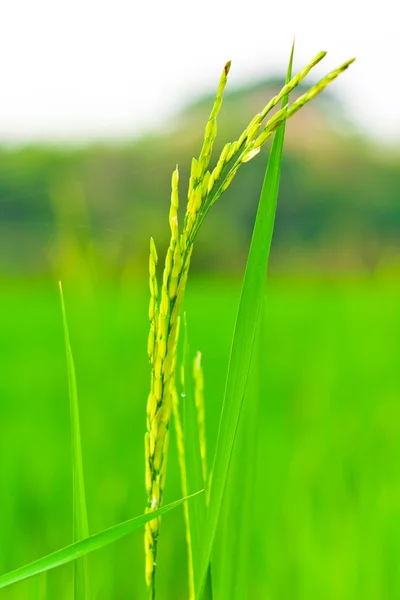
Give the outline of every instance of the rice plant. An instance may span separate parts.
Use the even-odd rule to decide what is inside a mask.
[[[178,422],[178,446],[185,446],[177,408],[176,373],[180,318],[192,253],[196,236],[209,210],[229,187],[242,164],[252,160],[275,131],[279,133],[271,153],[252,242],[239,311],[236,334],[242,339],[251,333],[247,342],[248,352],[240,346],[244,340],[234,340],[216,454],[214,458],[213,474],[203,542],[198,561],[194,560],[192,535],[188,531],[189,553],[189,586],[191,598],[201,598],[206,581],[213,542],[216,530],[249,368],[261,297],[260,293],[256,294],[256,307],[246,293],[252,296],[261,290],[270,247],[279,181],[284,123],[350,66],[354,59],[349,60],[328,74],[290,105],[287,100],[289,94],[325,56],[326,52],[319,52],[295,77],[291,76],[293,54],[292,50],[286,84],[249,123],[237,140],[226,144],[213,169],[209,167],[217,131],[217,120],[231,64],[227,63],[222,72],[215,99],[205,130],[203,143],[199,156],[192,160],[183,225],[179,227],[178,217],[179,201],[179,172],[177,166],[172,176],[169,221],[171,236],[165,260],[160,295],[158,291],[157,274],[158,257],[154,240],[150,240],[149,278],[150,289],[148,354],[151,370],[150,390],[147,403],[147,430],[145,436],[147,512],[157,510],[162,504],[166,477],[170,422],[172,407]],[[160,518],[149,521],[145,528],[146,581],[150,591],[150,598],[155,599],[155,578]],[[197,365],[195,371],[198,387],[196,398],[200,425],[199,430],[203,477],[208,478],[205,463],[205,439],[201,395],[201,373]],[[181,462],[183,489],[187,492],[188,465]],[[283,106],[263,124],[264,120],[281,100]],[[265,206],[264,223],[260,211]]]

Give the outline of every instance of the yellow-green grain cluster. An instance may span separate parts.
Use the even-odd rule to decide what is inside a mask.
[[[150,241],[149,278],[150,292],[148,354],[151,367],[151,382],[147,405],[147,431],[145,435],[147,510],[151,511],[161,507],[165,482],[169,429],[172,403],[177,401],[175,387],[175,372],[179,327],[179,320],[195,237],[207,212],[229,186],[241,165],[252,159],[279,126],[319,93],[354,61],[349,61],[329,74],[291,105],[280,110],[262,127],[263,120],[282,98],[296,87],[325,55],[322,51],[283,88],[252,120],[236,141],[226,144],[213,169],[209,170],[212,152],[217,133],[217,117],[222,104],[222,95],[225,88],[230,67],[230,61],[224,66],[214,103],[206,126],[203,143],[199,157],[192,160],[184,221],[181,233],[178,220],[179,202],[179,173],[177,167],[172,175],[169,220],[171,234],[169,246],[166,255],[160,293],[157,282],[157,253],[154,241]],[[161,520],[155,519],[147,524],[145,534],[146,566],[146,579],[151,591],[151,598],[155,596],[155,571],[158,533]],[[195,380],[197,384],[196,401],[199,418],[199,426],[202,442],[203,474],[206,481],[207,475],[205,457],[204,411],[202,400],[202,375],[199,361],[195,366]]]
[[[190,257],[190,252],[186,255],[184,264],[181,252],[178,231],[178,186],[179,176],[177,168],[172,177],[171,205],[169,218],[171,233],[170,243],[165,262],[160,298],[158,299],[156,272],[157,256],[154,241],[150,242],[150,256],[149,271],[150,301],[149,310],[150,328],[148,346],[148,353],[151,366],[151,383],[147,406],[147,431],[145,437],[146,467],[146,489],[148,497],[148,510],[153,510],[161,506],[166,472],[166,465],[169,435],[169,424],[171,412],[171,395],[174,388],[174,377],[176,361],[176,349],[179,333],[179,316]],[[146,566],[146,582],[151,586],[154,579],[155,562],[158,532],[160,523],[159,518],[147,523],[145,534]]]

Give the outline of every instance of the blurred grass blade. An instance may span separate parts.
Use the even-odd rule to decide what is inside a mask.
[[[195,392],[193,376],[192,361],[189,347],[187,322],[185,313],[184,318],[183,352],[182,361],[182,390],[181,397],[182,401],[184,449],[187,493],[191,493],[207,485],[203,477],[203,463],[201,455],[197,408],[195,402]],[[194,583],[194,591],[198,588],[201,544],[206,515],[206,494],[202,494],[188,505],[188,518],[189,536],[191,543],[192,568]],[[204,600],[208,600],[212,598],[210,581],[209,579]]]
[[[31,582],[30,581],[29,590],[30,594],[27,600],[47,600],[47,573],[43,573],[38,576]]]
[[[229,365],[214,462],[209,504],[204,534],[199,576],[199,586],[196,590],[196,598],[201,598],[204,589],[214,541],[219,521],[230,464],[245,393],[260,310],[262,304],[267,267],[273,232],[279,186],[285,127],[284,122],[276,132],[270,154],[262,189],[248,257],[231,349]],[[291,74],[294,49],[293,45],[287,72]],[[287,96],[283,102],[287,103]]]
[[[149,513],[136,517],[91,536],[83,540],[74,543],[40,559],[6,574],[0,576],[0,589],[35,575],[73,561],[103,547],[108,545],[134,531],[153,519],[159,517],[180,505],[185,501],[202,492],[202,490],[190,496],[178,500]]]
[[[59,281],[59,285],[65,341],[66,350],[69,392],[72,450],[73,492],[73,541],[75,542],[89,537],[89,533],[85,491],[83,468],[81,436],[78,397],[74,360],[71,347],[62,285]],[[86,600],[89,596],[89,584],[88,561],[86,556],[74,563],[74,596],[75,600]]]
[[[180,377],[172,393],[172,405],[176,435],[176,439],[181,482],[181,488],[183,496],[187,496],[188,492],[188,480],[186,467],[185,448],[183,417],[184,404],[186,396],[185,391],[185,362],[187,338],[186,335],[186,313],[184,313],[184,321],[185,329],[179,368]],[[183,507],[185,525],[188,563],[188,594],[189,600],[193,600],[194,596],[194,583],[192,543],[190,525],[189,506],[186,502]],[[180,389],[178,394],[177,386]]]

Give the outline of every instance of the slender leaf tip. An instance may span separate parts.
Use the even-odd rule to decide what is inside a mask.
[[[8,586],[38,574],[70,562],[86,555],[111,543],[132,532],[142,526],[147,522],[156,518],[203,492],[204,488],[196,492],[160,508],[153,513],[149,512],[129,520],[123,522],[78,541],[71,544],[35,561],[4,574],[0,575],[0,590]]]
[[[291,50],[289,61],[289,69],[291,73],[292,68],[294,55],[295,45],[295,36],[293,36],[293,38]],[[288,83],[288,81],[285,82]]]

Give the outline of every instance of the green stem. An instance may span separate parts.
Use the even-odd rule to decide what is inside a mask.
[[[151,584],[149,590],[149,600],[155,600],[156,596],[155,587],[155,571],[153,571],[152,579]]]

